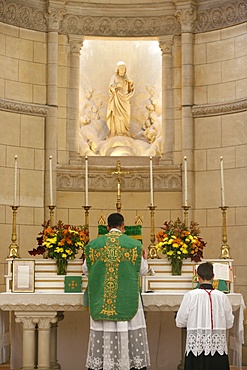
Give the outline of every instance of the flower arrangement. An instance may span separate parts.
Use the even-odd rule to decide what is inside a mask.
[[[173,221],[165,222],[163,227],[161,231],[156,235],[158,242],[156,249],[166,255],[168,260],[172,261],[176,260],[181,261],[187,258],[191,258],[191,261],[200,262],[203,256],[203,250],[207,243],[199,236],[200,230],[197,223],[192,221],[189,227],[186,227],[185,223],[178,218],[175,222]]]
[[[28,252],[29,254],[34,256],[37,254],[45,254],[49,258],[58,260],[59,259],[66,260],[70,259],[74,259],[77,253],[81,250],[83,250],[84,245],[88,242],[88,229],[83,226],[74,226],[63,224],[63,221],[58,221],[57,225],[51,227],[49,221],[43,223],[43,230],[37,238],[38,244],[38,248]]]

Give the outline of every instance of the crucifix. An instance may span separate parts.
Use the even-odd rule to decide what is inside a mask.
[[[130,173],[129,171],[121,171],[121,166],[120,161],[117,161],[117,164],[116,171],[110,172],[107,173],[109,174],[116,175],[117,177],[117,202],[116,204],[117,212],[120,212],[121,210],[121,176]]]

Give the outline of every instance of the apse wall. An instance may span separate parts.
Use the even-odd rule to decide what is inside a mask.
[[[195,85],[194,96],[195,104],[193,108],[194,120],[195,150],[195,218],[202,227],[203,234],[208,243],[205,253],[206,257],[218,258],[222,237],[222,213],[220,208],[221,204],[221,184],[219,168],[220,164],[220,156],[223,156],[224,164],[225,202],[228,207],[227,214],[227,235],[231,256],[234,260],[235,270],[235,290],[240,292],[246,296],[247,292],[245,280],[245,272],[247,260],[243,241],[247,236],[246,218],[247,212],[247,199],[246,184],[247,180],[246,163],[247,152],[246,105],[247,91],[246,87],[247,69],[247,48],[246,23],[225,29],[195,35],[195,52],[194,56],[195,74]]]

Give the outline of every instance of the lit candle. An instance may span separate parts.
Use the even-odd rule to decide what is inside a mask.
[[[187,184],[188,180],[187,179],[187,158],[185,155],[184,160],[184,205],[187,206],[188,204],[188,191]]]
[[[85,160],[85,206],[88,206],[88,158],[86,155]]]
[[[14,169],[14,197],[13,206],[16,206],[17,204],[17,155],[15,156]]]
[[[152,160],[152,156],[150,156],[150,202],[152,207],[154,204],[153,188],[153,173]]]
[[[52,156],[50,156],[49,159],[49,166],[50,172],[49,170],[50,180],[50,206],[54,205],[53,204],[53,187],[52,172]]]
[[[223,163],[223,158],[221,155],[220,159],[220,163],[221,179],[221,206],[224,207],[225,207],[225,201],[224,186],[224,178]]]

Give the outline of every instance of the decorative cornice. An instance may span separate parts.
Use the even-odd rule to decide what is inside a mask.
[[[28,115],[41,116],[47,116],[47,115],[49,108],[48,106],[37,105],[33,104],[20,102],[9,100],[4,99],[0,99],[0,110],[4,110],[6,111],[24,114]]]
[[[246,0],[240,0],[235,2],[231,1],[223,2],[225,3],[220,2],[216,3],[215,6],[210,5],[200,9],[200,6],[197,12],[197,18],[195,24],[195,32],[198,33],[224,28],[245,22],[246,22],[247,18],[247,4]]]
[[[141,188],[143,191],[150,191],[150,181],[149,170],[147,167],[146,171],[142,169],[133,171],[130,167],[129,169],[131,173],[122,177],[121,180],[121,192],[139,192]],[[181,175],[179,170],[173,171],[165,170],[164,172],[160,168],[158,172],[154,170],[154,189],[156,192],[175,191],[181,191]],[[62,190],[85,191],[85,177],[83,171],[74,170],[58,170],[57,177],[57,186],[58,190]],[[102,171],[102,165],[97,169],[90,169],[88,189],[93,192],[112,191],[117,188],[117,181],[116,177],[107,173]]]
[[[225,103],[208,105],[203,105],[193,106],[192,110],[192,114],[194,118],[208,116],[220,115],[227,114],[242,112],[247,110],[247,99],[243,99],[245,100],[240,100],[238,101]]]
[[[56,29],[59,33],[66,34],[74,34],[86,36],[131,37],[150,37],[166,35],[176,35],[181,33],[181,27],[175,15],[175,9],[172,7],[168,8],[150,9],[148,13],[148,5],[140,8],[135,7],[134,5],[120,15],[117,11],[117,6],[108,6],[107,13],[103,4],[101,9],[99,4],[94,7],[90,7],[90,4],[82,3],[83,6],[76,8],[66,6],[62,9],[52,9],[51,14],[48,14],[51,10],[47,9],[45,2],[33,3],[23,0],[19,0],[19,3],[12,1],[4,0],[0,0],[0,21],[12,25],[23,28],[46,32],[51,29]],[[199,33],[223,28],[242,23],[247,21],[247,4],[246,0],[228,1],[204,4],[197,7],[194,32]],[[183,9],[184,15],[189,15],[190,9]],[[138,17],[131,15],[138,13]]]

